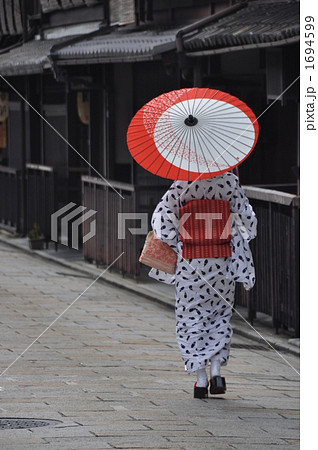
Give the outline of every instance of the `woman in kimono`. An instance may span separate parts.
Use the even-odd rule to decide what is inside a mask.
[[[160,281],[176,285],[176,335],[178,344],[185,366],[185,370],[190,374],[196,374],[197,379],[194,389],[194,398],[207,398],[210,383],[210,394],[221,394],[226,392],[226,381],[220,374],[220,368],[228,363],[232,331],[230,323],[234,301],[235,282],[243,282],[245,289],[249,289],[254,285],[255,275],[252,257],[248,242],[256,236],[257,219],[236,175],[228,172],[212,178],[193,182],[181,181],[174,181],[157,206],[152,217],[152,226],[156,237],[165,242],[177,252],[177,261],[176,272],[173,276],[153,268],[148,274]],[[179,228],[179,208],[196,199],[215,200],[224,200],[229,202],[231,217],[232,236],[230,241],[231,255],[226,257],[198,258],[186,259],[182,257],[183,244]],[[209,366],[210,382],[206,370]]]

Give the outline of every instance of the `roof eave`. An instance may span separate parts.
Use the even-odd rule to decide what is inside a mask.
[[[295,36],[281,40],[269,42],[259,43],[250,44],[219,48],[215,49],[210,49],[192,52],[187,52],[185,53],[187,57],[199,57],[212,55],[219,54],[230,53],[228,52],[247,50],[264,48],[268,47],[272,47],[283,46],[300,42],[300,36]]]
[[[16,66],[13,66],[5,68],[1,68],[1,75],[6,76],[14,76],[31,75],[40,74],[44,72],[45,68],[41,65],[37,66],[32,65],[30,66],[23,66],[20,68]]]
[[[58,66],[66,66],[75,65],[92,64],[115,63],[126,63],[137,62],[150,61],[160,59],[160,55],[146,54],[142,54],[138,55],[122,55],[104,56],[92,57],[86,58],[88,57],[64,58],[60,58],[55,61]]]
[[[152,48],[149,52],[129,54],[125,53],[120,54],[120,53],[112,55],[102,55],[87,57],[87,55],[73,57],[68,55],[62,56],[55,56],[55,63],[60,66],[65,65],[95,64],[108,63],[115,63],[122,62],[127,63],[136,62],[151,61],[160,59],[162,54],[176,49],[176,42],[172,41],[167,43],[158,45]]]

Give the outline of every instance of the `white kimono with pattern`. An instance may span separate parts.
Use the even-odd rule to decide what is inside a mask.
[[[178,253],[176,275],[171,275],[153,268],[148,275],[156,279],[176,286],[176,334],[179,347],[187,372],[191,373],[208,366],[215,359],[219,359],[222,365],[226,365],[228,361],[232,330],[230,322],[234,300],[235,282],[242,282],[246,290],[252,288],[255,281],[255,274],[252,256],[248,242],[256,236],[257,220],[254,212],[236,176],[231,171],[214,178],[193,182],[175,181],[164,195],[155,210],[152,219],[152,227],[157,237],[171,246]],[[178,222],[179,216],[179,208],[194,199],[218,199],[230,201],[232,229],[232,237],[231,241],[232,257],[224,258],[207,258],[186,260],[182,258],[182,243],[180,239]]]

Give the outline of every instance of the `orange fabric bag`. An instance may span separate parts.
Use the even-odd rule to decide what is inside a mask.
[[[139,259],[140,262],[151,267],[165,272],[171,274],[175,274],[176,268],[177,257],[177,253],[166,243],[158,239],[155,235],[154,231],[150,231],[147,236],[142,252]]]

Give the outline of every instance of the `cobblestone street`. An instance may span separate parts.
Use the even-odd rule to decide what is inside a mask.
[[[227,395],[203,400],[193,399],[194,378],[185,373],[175,338],[174,314],[172,310],[132,293],[98,281],[88,288],[93,281],[90,277],[71,269],[12,248],[0,243],[0,315],[1,337],[0,418],[24,418],[58,420],[55,424],[43,427],[0,430],[0,449],[105,449],[109,448],[146,449],[243,449],[299,448],[299,375],[299,358],[291,354],[282,354],[296,370],[291,367],[274,351],[244,337],[234,335],[230,363],[223,371],[228,387]],[[71,304],[70,308],[60,317],[63,312]]]

